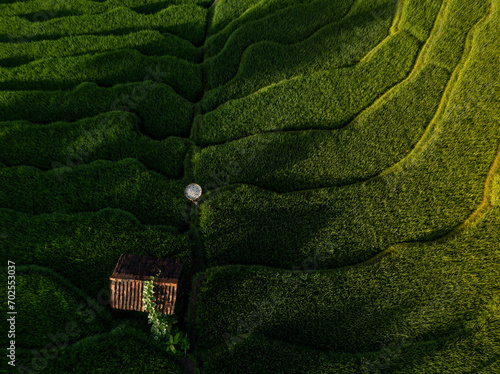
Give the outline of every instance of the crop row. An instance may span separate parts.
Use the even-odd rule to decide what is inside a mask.
[[[154,56],[168,55],[194,62],[200,61],[201,55],[201,49],[195,47],[187,41],[170,34],[163,34],[155,30],[145,30],[122,35],[105,35],[101,36],[91,35],[80,35],[52,40],[35,41],[21,44],[0,43],[0,64],[4,67],[11,67],[42,59],[66,57],[84,54],[108,52],[119,49],[135,49],[145,55]]]
[[[191,103],[177,94],[171,87],[161,82],[164,78],[161,71],[155,67],[149,71],[154,73],[152,78],[146,70],[144,70],[146,81],[114,85],[110,87],[100,87],[92,82],[81,83],[73,91],[42,91],[38,90],[22,91],[0,91],[0,106],[2,113],[2,121],[12,121],[21,119],[37,123],[50,123],[54,121],[73,121],[115,110],[120,110],[133,113],[140,117],[145,134],[157,138],[164,138],[171,135],[180,136],[188,135],[194,110]]]
[[[167,355],[162,347],[143,332],[125,324],[115,327],[111,332],[89,336],[78,342],[62,350],[58,350],[53,354],[53,358],[49,360],[33,360],[34,355],[32,350],[19,350],[17,366],[29,369],[39,367],[45,363],[43,369],[44,373],[56,374],[66,372],[78,374],[84,374],[96,372],[96,365],[99,371],[111,373],[123,372],[125,367],[129,373],[146,372],[152,374],[181,374],[183,371],[172,357]]]
[[[4,16],[15,16],[24,17],[35,22],[46,21],[49,19],[79,15],[84,15],[104,13],[112,10],[118,7],[127,7],[139,13],[152,13],[160,11],[171,5],[184,5],[191,4],[207,7],[213,0],[101,0],[97,1],[91,0],[51,0],[39,1],[17,0],[12,1],[6,0],[4,4],[0,4],[0,13]]]
[[[0,168],[1,181],[0,206],[6,208],[32,214],[49,213],[59,211],[66,211],[70,213],[99,210],[107,207],[127,210],[133,214],[144,224],[160,224],[183,228],[184,218],[180,213],[179,206],[187,204],[183,195],[183,183],[179,180],[169,180],[157,172],[152,172],[135,159],[127,158],[116,162],[101,160],[75,167],[66,166],[48,171],[44,171],[30,166],[22,166],[7,168]]]
[[[304,76],[300,76],[268,87],[244,98],[233,100],[204,115],[195,123],[192,135],[195,142],[200,145],[223,142],[265,131],[314,129],[334,129],[346,123],[362,110],[369,106],[381,95],[408,75],[412,68],[420,46],[416,38],[403,31],[397,33],[378,48],[367,62],[363,64],[331,71],[322,71]]]
[[[197,326],[200,332],[198,345],[209,352],[213,347],[236,348],[252,335],[261,335],[284,342],[338,353],[356,353],[377,351],[381,344],[388,345],[399,337],[416,342],[443,338],[485,320],[498,302],[496,279],[500,276],[500,253],[498,225],[500,221],[500,210],[496,207],[488,210],[475,224],[459,234],[443,241],[397,245],[389,249],[385,255],[365,265],[325,271],[316,270],[321,257],[312,257],[305,261],[296,263],[292,270],[280,270],[254,266],[229,266],[209,269],[200,294],[197,312]]]
[[[74,286],[67,280],[50,269],[34,265],[16,266],[16,304],[20,310],[16,318],[16,344],[25,348],[34,347],[41,348],[53,342],[50,338],[65,332],[65,324],[69,322],[77,323],[80,337],[98,333],[110,328],[111,322],[111,316],[107,310],[102,310],[89,321],[89,313],[80,315],[77,312],[84,312],[88,307],[85,301],[89,296]],[[79,340],[78,336],[68,336],[67,344],[71,344]],[[54,318],[54,310],[57,310],[58,318]],[[7,323],[2,320],[2,324]]]
[[[210,265],[229,264],[259,264],[279,267],[291,266],[294,262],[311,256],[321,243],[328,242],[335,246],[335,250],[324,266],[340,266],[363,261],[392,243],[415,240],[424,240],[450,230],[465,219],[481,200],[485,180],[497,151],[499,134],[498,126],[484,126],[498,116],[500,89],[495,78],[493,59],[496,55],[488,47],[491,39],[496,41],[494,25],[500,15],[494,12],[476,31],[466,63],[455,76],[452,90],[446,96],[447,105],[441,107],[436,116],[410,154],[375,178],[348,186],[279,194],[248,185],[235,185],[221,188],[206,195],[205,202],[201,204],[200,228]]]
[[[47,125],[34,124],[24,121],[0,122],[0,161],[11,166],[29,165],[44,169],[48,169],[63,166],[74,166],[83,162],[88,163],[101,159],[116,161],[129,157],[135,158],[149,168],[159,172],[168,178],[180,178],[183,172],[184,160],[190,143],[185,139],[170,137],[162,141],[156,141],[142,135],[139,130],[140,119],[131,113],[117,111],[105,113],[97,116],[80,120],[74,123],[70,122],[58,122]]]
[[[70,214],[59,212],[37,215],[25,214],[2,208],[0,214],[2,224],[1,257],[5,264],[9,259],[19,264],[36,264],[50,268],[68,279],[77,287],[95,297],[101,289],[108,287],[110,276],[121,254],[125,252],[153,256],[171,256],[182,260],[186,271],[190,269],[192,244],[186,234],[179,234],[176,228],[162,225],[144,226],[131,214],[121,210],[107,208],[96,212],[87,212]]]
[[[110,86],[120,83],[127,83],[150,79],[156,70],[159,81],[170,85],[177,92],[189,100],[195,101],[201,93],[202,89],[200,65],[189,62],[170,56],[146,56],[135,50],[125,49],[96,54],[40,60],[16,67],[10,68],[0,68],[0,90],[67,90],[74,89],[79,84],[90,81],[103,86]]]
[[[216,56],[213,51],[209,50],[212,57],[207,60],[208,68],[208,83],[210,88],[214,88],[229,81],[237,71],[241,56],[247,47],[254,43],[264,40],[273,41],[287,44],[291,44],[307,37],[322,26],[340,19],[348,10],[351,0],[336,2],[320,0],[308,5],[299,5],[275,12],[269,16],[253,22],[246,23],[232,33],[223,49]],[[210,49],[210,38],[207,43]],[[395,0],[384,0],[393,2]]]
[[[176,35],[196,45],[201,45],[204,39],[206,15],[206,9],[193,5],[174,5],[154,14],[148,15],[140,14],[128,8],[122,7],[113,9],[108,12],[99,14],[88,14],[70,17],[57,18],[43,22],[34,22],[18,17],[2,17],[0,25],[0,42],[8,42],[41,40],[86,34],[98,34],[103,35],[112,34],[119,35],[149,29],[154,29],[159,31]]]

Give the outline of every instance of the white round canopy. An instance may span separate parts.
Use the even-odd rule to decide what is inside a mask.
[[[202,188],[198,184],[192,183],[185,187],[185,196],[190,200],[196,200],[201,196],[202,192]]]

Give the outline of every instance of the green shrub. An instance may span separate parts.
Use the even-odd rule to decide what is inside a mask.
[[[188,135],[194,111],[191,103],[177,94],[170,86],[150,80],[139,82],[114,85],[110,88],[98,87],[95,83],[87,82],[81,84],[71,91],[0,91],[0,107],[2,111],[2,120],[9,121],[21,119],[41,123],[50,123],[54,121],[74,121],[113,110],[122,110],[137,114],[141,119],[146,134],[156,138],[164,138],[171,135],[182,136]]]
[[[41,40],[85,34],[98,34],[102,35],[111,34],[120,35],[147,29],[153,29],[174,34],[198,46],[203,43],[206,17],[206,9],[193,5],[174,5],[153,14],[147,15],[141,14],[123,6],[114,8],[106,13],[78,15],[52,19],[45,22],[35,22],[19,17],[2,17],[0,25],[0,42],[12,42]]]
[[[195,101],[201,92],[201,70],[199,65],[175,58],[171,56],[146,56],[137,51],[126,49],[92,55],[86,55],[42,60],[33,62],[17,67],[0,69],[0,89],[5,90],[64,90],[73,89],[81,83],[91,81],[103,86],[111,86],[116,84],[151,79],[151,75],[158,74],[158,79],[162,82],[171,85],[174,90],[189,100]]]
[[[201,61],[201,48],[197,48],[187,41],[170,34],[163,34],[154,30],[145,30],[123,35],[80,35],[51,40],[44,40],[21,44],[0,43],[0,64],[5,67],[10,67],[28,63],[40,59],[65,57],[93,53],[106,52],[118,49],[135,49],[145,55],[154,56],[169,55],[194,62]]]
[[[70,213],[102,209],[108,207],[127,210],[133,214],[144,224],[158,224],[169,225],[180,228],[185,224],[179,208],[187,204],[183,192],[184,186],[180,180],[168,180],[160,174],[150,171],[137,160],[128,158],[115,162],[99,160],[86,165],[71,168],[67,166],[47,171],[42,171],[34,167],[24,166],[0,169],[1,181],[0,206],[22,212],[34,214],[48,213],[65,210]]]
[[[87,163],[102,159],[117,161],[124,158],[131,157],[137,159],[149,168],[159,172],[169,178],[179,178],[183,175],[184,159],[189,147],[189,140],[171,137],[161,141],[156,141],[142,135],[139,130],[140,119],[135,115],[124,112],[109,112],[94,117],[82,119],[76,122],[56,122],[49,125],[39,125],[24,121],[0,122],[0,160],[12,166],[29,165],[45,169],[63,166],[73,167],[76,163]]]
[[[125,252],[156,257],[172,257],[183,261],[183,272],[189,272],[193,245],[187,234],[179,234],[178,229],[168,226],[144,226],[131,214],[121,210],[107,208],[96,212],[88,212],[72,214],[58,213],[35,215],[24,214],[5,209],[0,209],[0,221],[7,236],[0,241],[0,258],[5,263],[9,260],[15,262],[17,266],[35,263],[39,265],[49,267],[68,279],[75,285],[93,297],[96,297],[101,289],[109,287],[109,277],[112,273],[121,254]]]

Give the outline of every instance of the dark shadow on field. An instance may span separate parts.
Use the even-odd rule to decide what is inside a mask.
[[[379,170],[373,171],[367,170],[365,165],[360,165],[356,172],[349,172],[344,178],[341,173],[337,178],[332,176],[330,169],[343,166],[331,162],[329,157],[336,151],[331,149],[334,144],[338,144],[344,129],[322,131],[308,130],[288,132],[272,132],[259,134],[222,145],[213,146],[221,151],[210,155],[207,160],[202,160],[203,164],[217,165],[215,169],[220,174],[224,173],[225,165],[238,165],[242,171],[233,173],[225,172],[229,177],[229,183],[247,183],[277,192],[290,192],[315,188],[322,188],[352,184],[363,181],[376,174]],[[212,178],[209,173],[199,173],[196,177],[199,182],[209,186]],[[353,157],[344,149],[342,154],[335,154],[335,159],[339,162]],[[247,150],[242,156],[238,155],[241,149]],[[311,171],[310,179],[306,179],[307,171]],[[362,148],[359,153],[364,154]],[[219,155],[219,159],[214,158]]]
[[[384,22],[389,23],[395,15],[395,9],[379,6],[370,11],[364,11],[337,22],[331,23],[320,28],[303,40],[295,44],[287,45],[265,40],[247,47],[242,57],[247,59],[246,63],[249,68],[256,69],[255,75],[263,75],[267,77],[272,77],[279,64],[283,69],[292,68],[296,69],[296,73],[311,73],[322,70],[324,65],[329,64],[329,56],[334,53],[344,53],[345,57],[338,66],[352,65],[364,57],[367,51],[383,40],[388,34],[382,35],[370,44],[361,37],[370,24],[380,23],[381,29]],[[343,34],[351,33],[360,39],[353,40],[357,45],[351,45],[347,43],[338,43],[337,39]],[[301,59],[291,64],[292,58],[297,56]],[[246,71],[240,69],[239,75],[245,76]],[[257,53],[264,59],[259,60],[254,57]],[[300,54],[301,50],[307,50],[309,54]],[[286,74],[280,80],[294,75]],[[268,82],[275,83],[271,78]],[[294,53],[287,53],[287,51],[294,51]]]
[[[236,67],[234,60],[225,67],[232,73],[230,77],[220,69],[220,65],[225,65],[222,58],[225,53],[213,56],[214,60],[209,68],[216,79],[219,74],[224,74],[223,81],[211,88],[216,89],[223,101],[215,102],[215,107],[230,99],[243,97],[263,87],[297,76],[312,74],[319,71],[351,66],[360,61],[371,48],[388,36],[390,22],[396,14],[396,1],[392,1],[388,6],[377,6],[370,10],[365,10],[345,18],[337,17],[336,21],[321,25],[305,37],[300,39],[293,43],[279,42],[268,40],[264,37],[253,39],[235,47],[235,43],[226,43],[224,49],[230,46],[237,48],[239,56]],[[255,34],[260,35],[258,20],[256,24],[243,24],[250,30],[254,27]],[[239,84],[244,87],[232,87]],[[227,87],[231,92],[224,92]],[[259,78],[254,81],[255,76]]]
[[[318,239],[319,232],[328,226],[329,219],[340,211],[323,204],[310,201],[309,197],[303,194],[303,202],[293,204],[283,199],[283,204],[279,206],[281,196],[267,191],[257,199],[252,199],[252,191],[255,187],[237,191],[238,185],[233,185],[204,194],[200,205],[201,212],[205,203],[209,204],[215,217],[210,223],[211,234],[207,235],[202,228],[200,233],[205,247],[206,262],[208,267],[228,264],[263,265],[292,270],[295,267],[310,266],[315,262],[317,267],[321,267],[329,258],[325,254],[332,248],[333,243],[323,241],[321,245],[305,248],[310,242]],[[231,211],[231,218],[220,222],[216,217]],[[220,210],[220,205],[224,205],[223,209],[224,213]],[[324,217],[323,221],[317,217]]]

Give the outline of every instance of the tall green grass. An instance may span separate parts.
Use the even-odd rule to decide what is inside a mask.
[[[107,0],[103,1],[83,0],[53,0],[45,3],[40,1],[29,1],[23,0],[14,2],[4,1],[8,4],[0,4],[0,14],[3,16],[18,16],[26,18],[31,21],[45,21],[55,18],[77,15],[83,15],[104,13],[112,10],[118,7],[126,7],[141,13],[152,13],[160,11],[171,5],[180,5],[193,4],[207,7],[213,0],[118,0]]]
[[[199,145],[224,142],[265,131],[282,130],[331,129],[344,125],[363,109],[369,106],[381,95],[408,75],[412,68],[419,49],[419,42],[407,32],[400,32],[390,38],[379,48],[374,53],[366,63],[352,67],[329,71],[323,71],[305,76],[297,77],[268,87],[244,98],[232,100],[199,118],[192,132],[192,138]],[[386,74],[386,69],[390,70],[392,74]]]
[[[350,0],[335,2],[320,0],[308,5],[299,5],[282,10],[260,20],[248,23],[234,31],[223,49],[216,55],[206,60],[208,67],[208,84],[210,88],[214,88],[229,81],[236,74],[243,52],[252,44],[264,40],[268,40],[287,44],[291,44],[307,37],[326,24],[337,21],[345,15],[351,2]],[[388,2],[395,2],[392,0],[384,0]]]
[[[12,121],[21,119],[39,123],[50,123],[54,121],[74,121],[113,110],[120,110],[134,113],[139,116],[145,133],[156,138],[164,138],[171,135],[188,136],[194,110],[193,106],[189,101],[176,94],[174,90],[166,84],[149,80],[145,81],[113,85],[112,87],[99,87],[96,83],[90,82],[81,83],[72,91],[42,91],[38,90],[20,91],[0,91],[0,106],[2,114],[2,120]]]
[[[218,3],[214,10],[214,15],[211,24],[209,35],[207,39],[207,44],[209,55],[214,56],[222,50],[228,40],[236,30],[254,22],[266,22],[262,19],[276,17],[275,13],[280,12],[287,14],[294,6],[311,3],[316,0],[266,0],[255,3],[252,7],[244,8],[250,4],[248,0],[244,2],[226,2]],[[350,3],[346,3],[346,9],[352,5],[355,1],[350,1]],[[241,14],[236,18],[229,17],[235,14]]]
[[[30,166],[22,166],[0,169],[1,180],[0,205],[2,207],[33,214],[50,213],[63,210],[72,213],[98,210],[108,207],[126,210],[133,214],[144,224],[154,224],[169,225],[180,228],[184,226],[184,219],[179,210],[180,204],[187,204],[183,192],[184,186],[180,180],[169,180],[160,174],[149,170],[137,160],[128,158],[116,162],[101,160],[75,167],[66,166],[48,171],[44,171]]]
[[[137,373],[144,372],[154,374],[181,374],[183,371],[176,360],[165,353],[164,347],[150,338],[147,334],[125,325],[121,325],[108,333],[90,336],[73,345],[58,352],[55,358],[47,361],[47,366],[43,369],[43,373],[61,373],[65,372],[80,373],[111,373],[122,372]],[[32,354],[24,353],[20,364],[30,369]]]
[[[159,172],[169,178],[179,178],[183,175],[184,161],[189,145],[189,141],[174,137],[170,137],[162,141],[155,141],[141,134],[139,128],[140,121],[137,116],[123,112],[109,112],[97,116],[80,120],[74,123],[70,122],[56,122],[49,125],[39,125],[24,121],[0,122],[0,160],[12,166],[29,165],[45,169],[53,168],[54,163],[58,165],[71,166],[77,162],[82,163],[88,163],[101,159],[116,161],[129,157],[135,158],[149,168]]]
[[[153,29],[174,34],[198,46],[203,43],[206,17],[206,9],[193,5],[175,5],[150,15],[140,14],[128,8],[122,7],[115,8],[105,13],[79,15],[53,19],[45,22],[35,22],[19,17],[2,17],[0,25],[0,42],[30,41],[48,39],[87,34],[97,34],[104,35],[111,34],[120,35],[147,29]]]
[[[487,320],[498,305],[498,286],[495,281],[500,275],[500,265],[496,259],[500,256],[499,233],[493,229],[500,223],[500,210],[492,207],[476,222],[460,234],[446,240],[398,245],[391,248],[386,255],[364,265],[326,271],[317,270],[316,259],[296,263],[298,271],[273,269],[254,266],[235,266],[212,268],[207,271],[197,310],[197,323],[200,333],[198,343],[200,348],[209,350],[221,344],[243,340],[250,334],[264,335],[270,338],[319,350],[341,353],[359,353],[377,351],[381,344],[388,345],[400,336],[415,343],[435,341],[467,331]],[[499,344],[490,347],[491,354]]]
[[[17,266],[28,264],[36,264],[50,268],[68,279],[76,286],[95,298],[101,289],[108,289],[110,276],[121,254],[126,252],[157,257],[171,257],[183,261],[183,273],[191,268],[192,243],[187,234],[179,234],[176,228],[164,225],[144,226],[133,215],[122,210],[106,208],[97,212],[65,213],[60,212],[48,214],[33,215],[25,214],[2,208],[0,212],[0,219],[5,236],[0,242],[0,257],[5,264],[9,260],[15,262]]]
[[[282,192],[347,184],[372,177],[400,160],[415,146],[435,114],[450,76],[445,70],[427,65],[410,80],[404,82],[389,93],[385,99],[363,112],[352,122],[340,129],[311,131],[279,132],[256,135],[218,145],[197,148],[192,157],[190,176],[205,189],[210,189],[214,175],[221,175],[222,183],[249,183],[275,191]],[[226,170],[229,166],[234,166],[232,170]]]
[[[195,47],[187,41],[170,34],[163,34],[154,30],[146,30],[123,35],[107,35],[103,36],[89,35],[80,35],[52,40],[35,41],[22,44],[0,43],[0,66],[10,67],[28,63],[40,59],[65,57],[92,53],[105,52],[120,49],[135,49],[145,55],[154,56],[169,55],[194,62],[200,61],[202,53],[201,49]]]
[[[157,81],[168,84],[178,93],[191,101],[195,101],[201,93],[202,89],[200,65],[189,62],[170,56],[146,56],[135,50],[124,49],[108,52],[70,57],[40,60],[16,67],[0,69],[0,89],[5,90],[68,90],[73,89],[81,83],[91,81],[103,86],[110,86],[120,83],[127,83],[149,79],[156,73],[159,77],[152,77]]]
[[[203,98],[202,107],[204,111],[212,110],[217,106],[231,99],[242,97],[271,84],[300,75],[312,74],[321,70],[330,70],[355,64],[359,62],[366,54],[386,37],[394,15],[389,7],[389,12],[385,12],[377,19],[369,12],[359,14],[354,13],[341,21],[333,23],[322,28],[303,41],[290,45],[284,45],[273,42],[265,41],[250,45],[245,51],[241,59],[237,73],[234,78],[225,84],[209,91]]]
[[[16,346],[25,348],[36,347],[41,348],[52,342],[49,335],[53,336],[59,333],[65,333],[65,325],[69,322],[76,323],[80,332],[79,336],[68,336],[68,344],[71,344],[85,336],[102,332],[108,330],[111,325],[111,317],[108,311],[103,309],[97,312],[92,320],[87,322],[89,315],[79,315],[78,311],[83,312],[89,307],[86,302],[88,295],[74,286],[67,280],[48,268],[33,265],[27,266],[16,266],[16,303],[17,307],[16,324]],[[58,311],[56,319],[53,311]],[[2,325],[6,324],[2,320]]]

